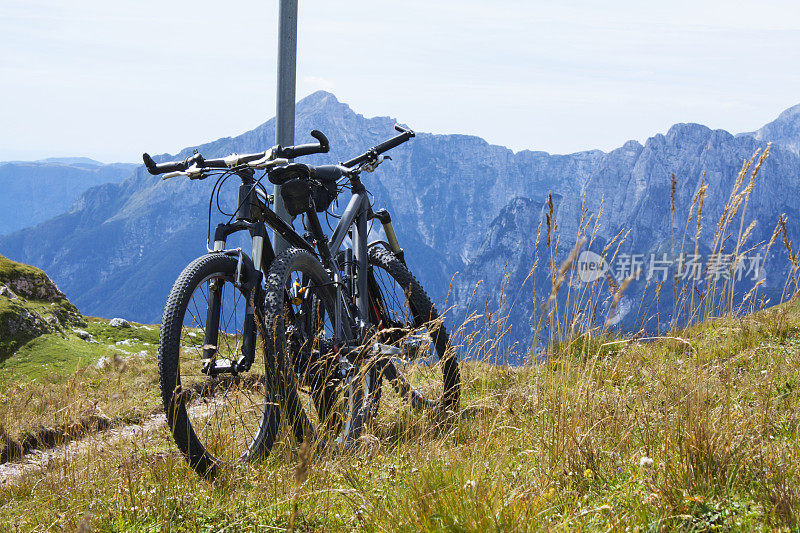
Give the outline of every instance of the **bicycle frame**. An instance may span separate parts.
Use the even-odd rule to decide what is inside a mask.
[[[341,309],[343,300],[341,293],[341,284],[339,278],[340,267],[336,262],[336,255],[350,229],[353,259],[349,266],[355,268],[355,275],[348,278],[356,280],[355,294],[356,298],[357,322],[359,339],[364,339],[369,326],[368,319],[367,272],[368,265],[367,248],[367,240],[368,234],[367,223],[370,207],[367,194],[363,186],[359,190],[355,190],[331,238],[331,243],[327,246],[329,265],[324,265],[334,273],[334,280],[337,291],[336,322],[344,326],[345,316]],[[310,217],[316,218],[315,211]],[[312,229],[316,225],[312,221]],[[335,326],[339,330],[342,326]]]
[[[339,278],[340,266],[337,262],[336,258],[346,236],[350,235],[352,247],[346,249],[346,266],[354,269],[346,278],[356,279],[356,287],[349,287],[354,292],[359,344],[365,340],[370,327],[369,316],[368,277],[368,234],[367,222],[374,218],[381,222],[388,241],[389,249],[403,261],[403,252],[397,241],[389,213],[384,210],[376,212],[372,211],[367,192],[359,178],[356,176],[351,178],[351,189],[353,194],[334,231],[329,245],[325,245],[325,236],[321,229],[316,211],[310,208],[306,213],[312,232],[317,240],[318,249],[326,251],[321,253],[324,265],[333,275],[337,293],[336,315],[337,329],[347,325],[348,317],[342,294],[342,284]],[[342,336],[342,340],[350,340],[346,336]],[[337,335],[343,332],[337,331]]]
[[[318,215],[312,200],[305,212],[313,241],[309,241],[299,235],[290,224],[281,219],[269,206],[269,198],[262,199],[256,192],[252,171],[244,170],[236,173],[243,180],[239,190],[239,208],[235,214],[236,222],[219,224],[215,230],[213,251],[238,255],[240,262],[237,283],[247,283],[250,287],[260,286],[262,276],[266,276],[275,257],[266,227],[270,228],[293,246],[315,253],[330,274],[336,291],[335,315],[332,319],[335,340],[340,344],[360,343],[364,341],[370,327],[368,289],[368,221],[374,218],[382,223],[390,249],[403,260],[403,253],[397,242],[389,214],[384,210],[373,213],[365,187],[357,176],[350,177],[352,195],[329,241],[321,228]],[[356,281],[356,287],[345,287],[355,295],[355,316],[351,316],[351,311],[343,292],[345,285],[341,278],[337,255],[348,235],[353,247],[345,249],[345,267],[352,269],[345,278]],[[227,238],[234,233],[246,230],[250,233],[252,244],[250,257],[239,249],[226,249]],[[254,343],[248,340],[243,343],[243,356],[233,369],[220,366],[218,372],[246,370],[254,357]],[[218,312],[219,296],[209,289],[209,318]],[[216,346],[216,327],[208,327],[206,331],[205,345]],[[252,324],[245,325],[245,336],[253,337]],[[253,312],[248,303],[246,312],[249,317]],[[203,356],[212,359],[211,353]]]
[[[260,197],[256,191],[253,171],[248,168],[235,172],[243,180],[239,188],[237,209],[234,222],[222,223],[215,228],[213,248],[208,249],[213,253],[222,253],[237,256],[239,261],[235,283],[247,286],[251,290],[258,290],[275,257],[266,228],[267,225],[282,236],[292,245],[313,252],[313,247],[299,235],[269,207],[269,199]],[[214,284],[209,286],[207,317],[204,339],[203,357],[207,362],[203,371],[211,375],[249,370],[255,357],[255,325],[253,320],[245,320],[243,332],[242,357],[237,361],[218,363],[214,357],[218,340],[218,327],[217,320],[221,303],[221,295]],[[251,256],[239,249],[226,249],[228,236],[241,231],[248,231],[251,238]],[[245,310],[246,317],[253,317],[254,312],[248,300]]]

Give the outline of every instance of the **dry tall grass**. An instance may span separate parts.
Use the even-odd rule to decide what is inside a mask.
[[[355,448],[343,453],[315,452],[283,439],[266,461],[223,470],[214,481],[197,478],[177,452],[165,428],[74,457],[55,456],[41,473],[26,476],[0,489],[0,521],[20,530],[71,529],[84,519],[98,530],[319,530],[508,530],[606,528],[690,529],[695,530],[797,527],[800,502],[797,435],[800,406],[796,387],[800,380],[800,306],[794,303],[743,318],[725,318],[694,326],[677,337],[648,342],[594,339],[591,345],[575,344],[541,365],[514,368],[474,362],[464,364],[464,408],[458,420],[445,425],[435,416],[423,416],[393,401]]]
[[[791,299],[800,292],[797,272],[800,265],[786,229],[787,217],[781,214],[769,239],[752,242],[758,222],[747,218],[747,209],[761,169],[769,154],[768,145],[742,164],[712,231],[705,229],[709,215],[705,205],[709,186],[704,173],[688,207],[682,234],[675,235],[676,218],[680,213],[675,201],[681,184],[673,173],[670,177],[669,217],[670,227],[668,242],[660,243],[659,250],[669,247],[669,253],[654,252],[655,258],[667,263],[668,274],[662,279],[646,265],[633,262],[614,276],[611,267],[638,252],[648,261],[653,250],[632,250],[627,242],[631,229],[621,227],[613,237],[601,240],[600,235],[606,233],[603,200],[592,214],[584,197],[575,235],[562,235],[552,195],[548,197],[544,218],[545,234],[541,234],[541,223],[534,244],[534,256],[530,271],[520,287],[509,287],[509,275],[504,272],[498,287],[488,288],[482,312],[472,311],[461,325],[451,324],[467,358],[497,362],[519,360],[519,354],[504,353],[504,339],[512,328],[509,317],[520,299],[536,302],[537,311],[532,345],[527,350],[526,361],[537,362],[556,355],[565,347],[582,339],[613,334],[632,338],[656,335],[671,336],[679,329],[716,317],[740,316],[763,308],[765,301],[759,297],[765,282],[765,264],[780,236],[789,262],[788,274],[780,301]],[[592,280],[581,280],[578,260],[582,251],[593,251],[607,267],[603,274]],[[550,280],[550,294],[537,296],[535,288],[525,287],[529,279],[536,277],[543,267]],[[661,304],[662,292],[669,287],[672,303],[666,314]],[[632,293],[638,302],[629,297],[635,283],[645,287]],[[475,291],[465,307],[474,310]],[[757,279],[741,279],[746,275]]]

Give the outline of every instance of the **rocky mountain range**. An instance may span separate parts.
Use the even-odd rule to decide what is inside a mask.
[[[800,186],[800,108],[796,106],[756,132],[736,135],[695,124],[678,124],[642,144],[633,140],[610,152],[596,150],[563,155],[524,150],[517,153],[474,136],[422,134],[391,153],[392,159],[363,180],[375,197],[375,207],[389,208],[410,266],[442,308],[448,308],[455,322],[471,314],[509,316],[506,338],[517,350],[508,357],[521,358],[531,343],[541,306],[553,286],[552,270],[563,263],[579,236],[581,218],[600,215],[590,249],[599,253],[623,229],[630,230],[619,253],[648,262],[654,254],[676,253],[675,242],[685,232],[693,239],[696,228],[685,223],[702,182],[706,187],[698,252],[710,255],[714,230],[743,162],[772,141],[771,153],[761,169],[746,211],[746,225],[756,220],[749,243],[769,240],[781,212],[788,214],[787,239],[798,243],[797,209],[794,200]],[[141,322],[158,322],[169,287],[186,262],[205,251],[208,202],[212,181],[159,180],[138,167],[126,180],[88,189],[67,211],[39,225],[0,238],[0,254],[43,268],[83,313],[100,316],[123,316]],[[316,92],[297,104],[296,142],[305,142],[310,129],[321,129],[331,139],[331,154],[303,159],[312,162],[346,160],[393,134],[391,117],[365,118],[327,92]],[[274,144],[274,118],[251,131],[195,147],[206,157],[260,151]],[[774,303],[782,295],[789,266],[784,249],[773,246],[759,291]],[[616,321],[631,328],[640,327],[631,309],[648,297],[644,278],[632,284],[613,311],[621,316]],[[671,298],[664,289],[655,310],[671,311]],[[190,148],[158,159],[184,158],[192,152]],[[598,305],[604,321],[612,311],[607,301]],[[737,295],[753,286],[742,282]],[[548,217],[551,229],[550,247],[547,243]],[[536,257],[540,258],[535,272],[529,276]]]
[[[754,132],[744,133],[738,136],[751,137],[760,141],[765,141],[778,143],[781,147],[800,155],[800,103],[782,112],[777,119]]]

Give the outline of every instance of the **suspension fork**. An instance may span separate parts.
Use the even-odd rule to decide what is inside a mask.
[[[218,279],[209,280],[208,289],[208,301],[204,335],[203,359],[207,361],[212,360],[217,352],[218,340],[219,317],[221,304],[221,294],[222,290]]]
[[[356,276],[354,285],[356,305],[358,317],[359,340],[365,340],[369,326],[369,305],[367,287],[368,276],[367,233],[367,211],[362,203],[362,207],[357,214],[352,234],[352,239],[354,256],[355,272]]]
[[[258,297],[261,289],[262,270],[268,269],[275,256],[264,224],[260,222],[252,223],[241,220],[234,223],[217,225],[214,235],[214,251],[238,256],[239,262],[235,276],[234,284],[243,284],[247,292],[254,292]],[[236,372],[249,370],[255,358],[256,334],[254,311],[249,297],[245,305],[245,318],[242,327],[242,340],[241,355],[237,361],[231,361],[230,367],[218,366],[209,366],[210,373]],[[208,304],[204,339],[203,358],[209,361],[213,360],[216,353],[219,340],[219,326],[223,284],[213,279],[209,284]],[[240,250],[225,251],[227,238],[230,234],[248,229],[252,242],[252,259]],[[253,298],[257,303],[261,298]]]
[[[404,253],[403,249],[400,247],[392,224],[391,217],[388,211],[384,209],[374,212],[370,211],[368,215],[368,219],[378,219],[381,223],[390,249],[400,260],[405,265]]]

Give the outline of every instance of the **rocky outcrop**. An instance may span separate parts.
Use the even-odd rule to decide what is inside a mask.
[[[82,316],[52,281],[39,269],[12,261],[0,255],[0,360],[4,360],[23,344],[40,335],[63,330],[71,326],[84,324]]]
[[[0,272],[0,282],[4,283],[3,287],[6,290],[0,289],[0,294],[8,293],[9,299],[14,299],[19,296],[23,298],[39,300],[47,302],[54,302],[63,300],[65,296],[51,280],[40,271],[36,271],[32,269],[28,272],[24,272],[14,271],[9,277]]]

